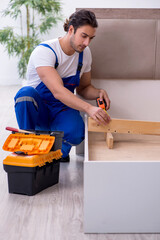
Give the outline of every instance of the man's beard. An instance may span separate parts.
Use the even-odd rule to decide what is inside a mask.
[[[78,48],[74,43],[74,41],[72,37],[70,40],[70,44],[71,46],[76,52],[81,53],[85,48],[85,46],[83,46],[79,45],[79,49],[80,48],[79,50]],[[80,50],[80,49],[81,49],[82,50]]]

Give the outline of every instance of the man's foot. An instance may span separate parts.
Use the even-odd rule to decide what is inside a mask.
[[[66,157],[62,157],[60,160],[60,162],[70,162],[70,156],[69,155]]]

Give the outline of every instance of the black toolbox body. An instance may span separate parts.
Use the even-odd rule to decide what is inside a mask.
[[[38,167],[40,166],[34,167],[23,167],[19,166],[3,165],[4,169],[7,173],[8,177],[8,187],[9,193],[13,193],[22,194],[30,196],[34,195],[43,190],[58,183],[59,181],[60,161],[58,160],[52,160],[54,161],[49,163],[47,162],[44,166]]]

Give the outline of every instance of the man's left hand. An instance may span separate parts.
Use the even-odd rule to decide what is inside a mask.
[[[105,100],[106,104],[106,109],[107,111],[110,107],[110,104],[111,102],[106,91],[102,89],[101,89],[99,94],[100,100],[101,101]]]

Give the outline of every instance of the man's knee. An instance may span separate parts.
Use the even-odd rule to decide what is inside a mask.
[[[25,86],[27,87],[22,87],[17,93],[15,97],[15,100],[21,97],[26,97],[24,96],[36,98],[38,97],[38,93],[37,90],[30,86]]]
[[[58,114],[54,120],[51,125],[51,130],[56,130],[65,132],[64,133],[64,137],[65,141],[70,143],[74,145],[77,145],[81,143],[84,139],[84,123],[82,118],[77,110],[69,109],[70,110],[62,111]]]
[[[14,99],[15,101],[15,109],[18,103],[24,104],[22,103],[26,104],[28,102],[32,103],[36,109],[38,109],[39,101],[39,95],[37,91],[37,90],[32,87],[28,86],[21,88],[17,93]]]
[[[80,125],[82,126],[73,127],[69,129],[68,128],[68,133],[67,133],[69,141],[71,144],[76,145],[80,144],[84,139],[84,124]]]

